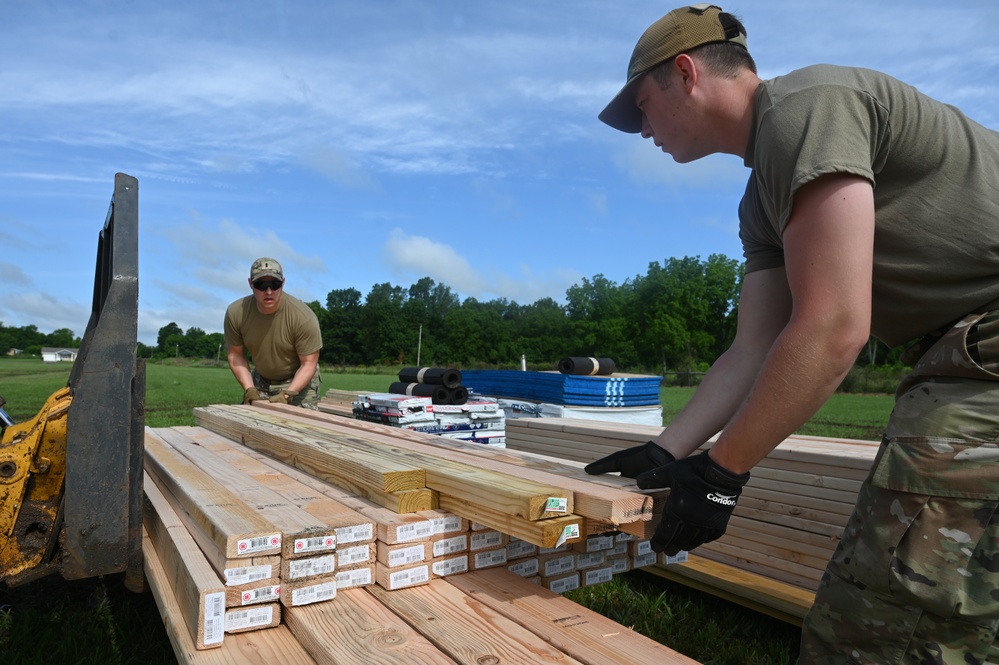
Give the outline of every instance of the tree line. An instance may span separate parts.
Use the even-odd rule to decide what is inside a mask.
[[[612,357],[619,371],[654,373],[704,371],[731,343],[735,334],[739,294],[743,275],[743,263],[715,253],[703,261],[698,257],[673,258],[649,264],[647,272],[619,284],[599,274],[567,289],[564,305],[548,297],[524,305],[502,298],[484,301],[469,297],[463,300],[449,287],[426,276],[407,288],[386,283],[375,284],[365,296],[357,288],[334,289],[327,294],[325,303],[308,302],[319,319],[324,345],[319,358],[323,364],[346,366],[394,365],[518,367],[523,356],[532,368],[553,366],[566,356]],[[155,347],[139,343],[138,355],[148,358],[182,357],[220,360],[226,355],[223,334],[194,327],[184,330],[173,321],[159,330]],[[873,339],[857,362],[863,365],[895,362],[898,356]],[[0,353],[6,353],[5,344],[19,338],[0,323]],[[39,346],[63,346],[67,344],[38,341]]]

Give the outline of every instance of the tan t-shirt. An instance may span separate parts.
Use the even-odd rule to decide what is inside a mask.
[[[269,315],[260,313],[252,294],[234,302],[227,309],[224,321],[224,335],[227,346],[243,346],[248,350],[258,373],[268,381],[279,382],[291,379],[301,364],[299,357],[315,353],[323,347],[318,318],[308,305],[284,292],[277,312]]]
[[[874,184],[875,210],[872,333],[892,347],[925,335],[999,297],[999,134],[967,118],[959,110],[932,99],[896,79],[872,70],[816,65],[762,83],[755,97],[754,126],[745,161],[753,170],[738,212],[747,272],[784,266],[782,234],[789,220],[796,192],[801,186],[825,174],[844,173],[862,176]]]

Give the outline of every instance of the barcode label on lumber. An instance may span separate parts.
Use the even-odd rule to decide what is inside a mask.
[[[253,538],[241,539],[237,541],[237,549],[240,556],[280,547],[281,543],[281,533],[266,536]]]
[[[657,563],[657,556],[655,552],[651,552],[649,553],[633,557],[632,562],[633,568],[639,568],[653,565]]]
[[[223,592],[207,593],[204,600],[204,645],[211,645],[223,642],[224,632],[225,593]]]
[[[570,524],[565,527],[557,542],[557,545],[561,545],[565,543],[569,540],[578,539],[581,537],[580,524]]]
[[[337,588],[336,582],[326,582],[293,590],[291,594],[293,606],[308,604],[335,599]]]
[[[580,585],[579,573],[574,573],[566,577],[549,581],[548,587],[552,592],[561,594],[573,590],[578,589]]]
[[[390,574],[389,578],[390,584],[390,590],[392,590],[424,583],[429,580],[429,567],[425,565]]]
[[[278,600],[280,596],[280,585],[268,585],[257,589],[247,590],[242,592],[240,600],[242,605],[246,605],[264,602],[273,602]]]
[[[432,570],[434,574],[440,577],[456,574],[468,572],[468,559],[467,554],[438,561],[432,562]]]
[[[433,543],[433,557],[439,557],[464,551],[468,548],[468,539],[466,535],[462,535],[438,540]]]
[[[613,571],[611,567],[606,567],[587,571],[582,574],[584,575],[583,582],[584,586],[590,586],[605,583],[610,581],[613,575]]]
[[[523,577],[530,577],[539,574],[539,562],[537,558],[531,557],[532,558],[523,559],[512,564],[506,567],[509,571]]]
[[[674,555],[663,555],[661,563],[665,565],[681,563],[684,563],[688,561],[688,551],[681,551]]]
[[[433,525],[431,521],[427,520],[421,522],[399,526],[396,532],[396,537],[399,542],[405,542],[413,540],[427,538],[433,535]]]
[[[492,567],[506,564],[507,560],[505,547],[497,549],[476,553],[474,556],[474,568],[477,569]]]
[[[336,574],[336,585],[338,589],[343,589],[369,585],[373,582],[371,566],[368,567],[345,571],[342,571]]]
[[[566,513],[568,502],[566,498],[558,497],[548,497],[546,504],[545,512]]]
[[[497,531],[487,531],[472,534],[470,541],[470,548],[472,551],[495,548],[495,547],[504,546],[504,534]]]
[[[273,605],[242,610],[230,610],[225,613],[225,631],[230,632],[236,630],[242,630],[264,625],[270,625],[273,621],[273,615],[274,609]]]
[[[374,527],[372,523],[336,528],[335,531],[337,542],[341,545],[348,543],[362,542],[371,541],[374,537]]]
[[[456,515],[448,515],[439,517],[432,518],[431,522],[433,526],[433,535],[439,535],[450,533],[464,531],[462,518]]]
[[[260,566],[251,566],[224,570],[225,582],[227,586],[234,586],[249,583],[278,576],[273,571],[271,565],[264,565]]]
[[[538,548],[535,544],[519,539],[511,539],[507,546],[507,553],[508,559],[514,559],[529,556],[535,556],[538,552]]]
[[[412,547],[400,548],[389,553],[389,566],[400,566],[423,561],[425,554],[425,549],[423,545],[410,546]]]
[[[575,568],[575,556],[568,554],[567,555],[550,559],[544,562],[543,567],[543,575],[549,577],[564,573],[573,571]]]
[[[289,561],[289,578],[293,580],[324,574],[331,574],[335,569],[335,556],[331,554],[329,555],[293,560]]]
[[[362,563],[370,561],[371,557],[371,547],[368,545],[364,545],[347,548],[338,549],[336,554],[340,567]]]
[[[335,549],[336,540],[333,534],[319,537],[300,538],[294,539],[294,551],[296,554],[313,552],[327,551]]]

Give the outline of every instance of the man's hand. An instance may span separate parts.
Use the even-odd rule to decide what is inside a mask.
[[[635,481],[640,489],[671,488],[661,520],[651,541],[653,550],[672,556],[681,551],[690,551],[702,544],[715,540],[723,535],[742,489],[749,479],[750,473],[734,474],[719,465],[704,452],[649,471],[638,476]]]
[[[242,404],[251,404],[252,401],[262,399],[258,391],[254,385],[244,390]]]
[[[618,451],[593,462],[584,467],[584,471],[588,474],[595,475],[612,472],[620,472],[622,477],[635,478],[641,474],[675,462],[674,456],[651,440],[646,444]]]
[[[298,391],[285,390],[269,398],[269,402],[272,403],[288,404],[292,398],[298,395]]]

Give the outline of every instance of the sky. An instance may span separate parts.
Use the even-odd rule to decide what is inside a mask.
[[[646,0],[171,0],[0,0],[0,255],[0,324],[16,327],[35,325],[45,334],[66,327],[81,337],[90,315],[97,237],[106,217],[117,171],[139,180],[139,341],[155,345],[158,330],[169,323],[220,333],[225,306],[248,293],[249,265],[261,255],[284,264],[287,294],[324,304],[331,290],[356,288],[364,298],[376,283],[407,288],[425,276],[450,287],[459,297],[529,304],[546,297],[564,303],[567,289],[599,274],[620,285],[672,257],[742,256],[735,213],[749,172],[737,156],[714,156],[680,166],[641,136],[617,132],[596,117],[622,86],[633,45],[648,26],[676,5]],[[989,0],[944,3],[921,0],[738,0],[722,6],[742,19],[763,79],[818,62],[883,70],[960,109],[987,127],[999,130],[999,3]]]

